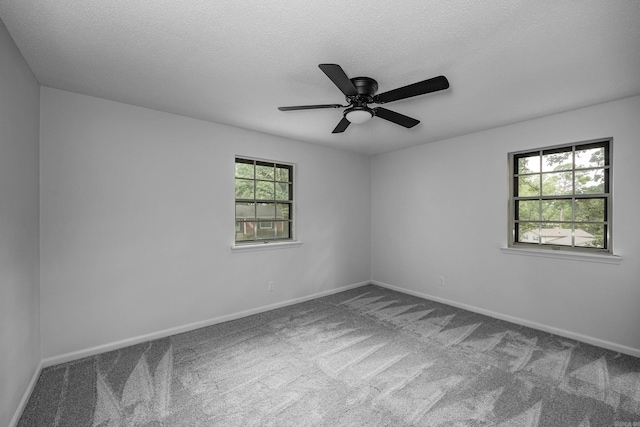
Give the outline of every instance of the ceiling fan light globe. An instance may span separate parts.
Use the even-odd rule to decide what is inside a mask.
[[[373,117],[373,113],[367,109],[353,109],[355,110],[350,110],[345,113],[345,117],[350,123],[357,124],[361,124],[369,120]]]

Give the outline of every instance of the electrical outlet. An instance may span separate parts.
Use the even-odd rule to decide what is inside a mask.
[[[438,283],[439,285],[444,287],[445,285],[445,280],[444,276],[439,276],[438,279]]]
[[[269,281],[268,285],[268,289],[269,291],[273,291],[274,290],[275,282],[273,281]]]

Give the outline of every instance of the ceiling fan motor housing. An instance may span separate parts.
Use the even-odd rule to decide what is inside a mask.
[[[350,105],[350,107],[344,110],[343,115],[346,118],[352,123],[363,123],[375,115],[375,112],[366,105],[373,102],[373,97],[378,88],[377,80],[367,77],[356,77],[350,79],[355,87],[358,94],[354,96],[345,96]]]
[[[370,96],[372,97],[375,93],[377,91],[378,87],[377,81],[371,78],[367,77],[356,77],[350,79],[356,88],[359,95]]]

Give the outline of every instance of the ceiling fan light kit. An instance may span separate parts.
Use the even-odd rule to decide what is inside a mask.
[[[350,123],[355,124],[361,124],[371,119],[374,115],[373,110],[365,106],[356,106],[348,108],[344,111],[344,116]]]
[[[338,64],[320,64],[319,67],[345,95],[348,105],[331,104],[279,107],[279,111],[286,111],[331,108],[345,108],[342,119],[332,133],[343,133],[351,123],[361,124],[374,117],[378,117],[407,128],[415,127],[420,121],[382,107],[369,108],[368,104],[382,104],[442,90],[449,88],[449,83],[445,76],[440,76],[405,86],[377,95],[375,94],[378,88],[377,80],[367,77],[356,77],[350,79]]]

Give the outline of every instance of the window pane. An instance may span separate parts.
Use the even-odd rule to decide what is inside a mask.
[[[235,167],[235,176],[239,178],[248,178],[253,179],[254,177],[254,167],[253,163],[247,164],[249,163],[238,163],[236,160]]]
[[[289,177],[290,173],[290,168],[286,167],[277,167],[276,170],[276,180],[279,181],[288,182],[290,181]]]
[[[256,199],[263,200],[275,200],[274,187],[274,182],[256,181]]]
[[[275,186],[276,190],[276,200],[290,200],[290,194],[289,189],[290,185],[287,183],[282,183],[278,182]]]
[[[235,216],[237,220],[242,219],[255,219],[255,203],[240,202],[236,202],[236,211]]]
[[[290,230],[290,225],[291,223],[287,221],[276,221],[275,223],[276,237],[279,238],[289,238],[291,237]]]
[[[276,204],[276,218],[278,219],[282,219],[289,220],[290,218],[290,205],[288,204]]]
[[[545,154],[543,155],[542,164],[543,172],[566,170],[572,169],[573,165],[571,148],[567,149],[564,149],[560,152],[556,152]]]
[[[516,219],[523,221],[540,221],[540,202],[537,200],[521,200],[516,202]]]
[[[556,200],[542,200],[542,219],[546,221],[572,221],[572,203],[571,199],[560,199]]]
[[[274,226],[274,222],[272,221],[260,221],[258,224],[258,229],[261,230],[273,230]]]
[[[555,173],[547,173],[542,175],[542,196],[565,195],[571,195],[573,190],[572,176],[572,172],[559,172]]]
[[[539,243],[539,223],[535,222],[521,222],[516,224],[516,242],[533,243]]]
[[[593,169],[595,170],[576,171],[575,176],[576,194],[600,194],[605,192],[604,184],[605,170],[603,169]]]
[[[275,170],[274,165],[267,165],[259,164],[259,162],[256,166],[256,179],[267,180],[271,180],[272,182],[275,178]]]
[[[254,182],[256,181],[245,179],[235,179],[235,199],[254,199]]]
[[[253,222],[236,222],[236,241],[251,241],[255,240],[255,232],[256,224]]]
[[[605,230],[606,228],[604,224],[576,224],[575,239],[575,246],[585,247],[604,248],[605,236]]]
[[[571,224],[551,223],[542,223],[540,231],[540,240],[542,244],[569,246],[572,246],[572,229]]]
[[[263,220],[274,220],[276,217],[276,205],[272,203],[268,204],[264,203],[260,203],[257,207],[257,218]]]
[[[606,221],[606,204],[604,198],[596,198],[592,199],[576,199],[575,204],[575,221],[596,222],[602,222]]]
[[[521,197],[534,196],[540,196],[540,177],[539,173],[534,175],[520,176],[517,178],[518,184],[518,192],[517,196]]]
[[[585,168],[598,167],[605,166],[605,151],[604,147],[596,147],[598,148],[593,148],[581,150],[576,150],[575,155],[576,169]]]
[[[533,156],[519,157],[517,163],[517,173],[520,174],[533,173],[540,172],[540,155],[534,155]]]
[[[273,226],[273,222],[270,222],[271,227],[267,228],[258,228],[257,233],[257,239],[260,240],[265,240],[274,239],[276,236],[276,232]]]

